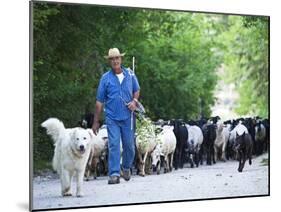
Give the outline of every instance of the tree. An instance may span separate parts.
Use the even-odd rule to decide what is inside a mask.
[[[86,5],[75,5],[34,2],[34,34],[33,99],[33,137],[35,166],[41,161],[51,161],[53,146],[39,124],[50,117],[57,117],[63,121],[66,127],[73,127],[77,125],[81,115],[87,112],[93,112],[96,92],[100,78],[109,68],[104,56],[109,48],[116,47],[127,53],[123,61],[125,67],[132,67],[131,60],[133,55],[136,59],[136,72],[141,88],[141,101],[144,105],[148,115],[152,120],[163,119],[181,118],[186,120],[195,119],[201,116],[209,117],[211,113],[211,107],[214,103],[214,92],[218,79],[216,70],[223,63],[227,66],[228,80],[236,81],[242,96],[238,110],[240,114],[251,112],[260,114],[267,114],[268,68],[267,57],[267,23],[264,18],[246,19],[237,16],[202,14],[142,9],[135,9]],[[255,90],[250,98],[251,90]]]
[[[225,56],[225,63],[228,74],[228,80],[235,82],[240,95],[240,99],[236,111],[241,115],[258,115],[262,117],[268,117],[268,101],[269,83],[268,78],[269,74],[268,57],[268,18],[255,16],[247,17],[248,16],[243,17],[231,16],[229,19],[229,29],[223,33],[221,39],[225,46],[224,52]]]

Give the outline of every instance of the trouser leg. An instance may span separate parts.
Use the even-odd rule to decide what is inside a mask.
[[[122,156],[122,168],[125,170],[129,170],[132,166],[132,164],[134,160],[135,152],[134,135],[134,131],[131,127],[131,120],[130,118],[121,122],[121,134],[123,151]]]
[[[108,133],[108,166],[109,176],[120,176],[120,140],[121,132],[120,127],[118,124],[118,122],[107,118],[106,121]]]

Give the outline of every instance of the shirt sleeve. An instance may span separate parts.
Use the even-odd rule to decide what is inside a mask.
[[[132,78],[133,88],[133,93],[134,93],[140,90],[140,88],[138,80],[135,74],[134,74]]]
[[[98,101],[102,103],[106,102],[105,101],[106,93],[105,76],[103,76],[100,80],[97,92],[96,99]]]

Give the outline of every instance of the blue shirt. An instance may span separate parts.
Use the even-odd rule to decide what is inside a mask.
[[[112,69],[103,74],[100,80],[97,93],[96,100],[104,104],[105,112],[106,117],[115,120],[124,120],[130,117],[132,111],[127,107],[126,103],[132,102],[133,98],[133,94],[139,90],[140,88],[136,75],[133,72],[122,67],[123,75],[124,73],[124,78],[121,85],[118,78]]]

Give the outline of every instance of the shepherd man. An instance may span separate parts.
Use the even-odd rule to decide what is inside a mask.
[[[136,110],[140,93],[140,88],[137,77],[130,69],[126,69],[122,64],[122,60],[125,54],[120,52],[118,48],[112,48],[108,50],[108,55],[104,57],[108,59],[111,69],[102,75],[99,84],[96,97],[95,113],[92,128],[93,132],[97,135],[99,127],[99,121],[103,107],[105,114],[105,120],[108,132],[108,170],[109,175],[108,184],[120,184],[120,174],[122,169],[122,176],[126,181],[130,181],[131,174],[130,170],[134,160],[135,155],[134,132],[134,111]],[[122,163],[120,168],[120,140],[122,143]]]

